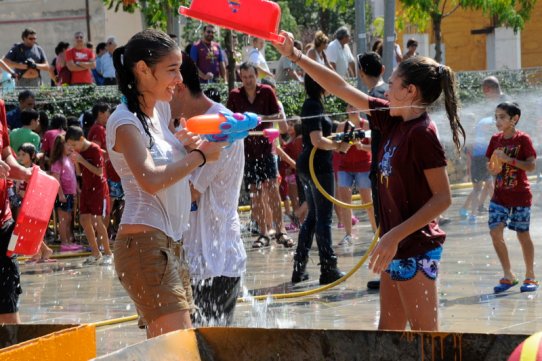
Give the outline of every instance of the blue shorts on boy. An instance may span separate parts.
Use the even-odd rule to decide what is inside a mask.
[[[506,207],[490,201],[488,224],[490,229],[493,229],[502,224],[511,230],[519,232],[525,232],[529,231],[531,208],[522,206],[510,207]]]

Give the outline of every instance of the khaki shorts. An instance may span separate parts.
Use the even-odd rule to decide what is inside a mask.
[[[146,322],[150,322],[164,315],[186,310],[192,312],[194,308],[189,271],[182,252],[182,244],[176,243],[162,232],[158,231],[149,233],[123,236],[116,237],[114,252],[115,268],[121,283],[135,304],[138,314],[144,318]]]

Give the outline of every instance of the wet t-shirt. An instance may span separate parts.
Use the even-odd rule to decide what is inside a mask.
[[[527,175],[525,171],[509,164],[503,164],[501,172],[495,177],[495,188],[491,201],[506,207],[513,207],[518,206],[531,207],[532,196]],[[505,154],[520,161],[524,161],[531,157],[537,158],[537,156],[530,137],[525,132],[517,131],[510,139],[505,139],[502,133],[495,134],[491,139],[485,155],[489,159],[495,150],[499,149],[503,150]]]
[[[415,119],[405,122],[399,117],[391,117],[389,109],[379,110],[374,108],[389,108],[389,101],[370,97],[369,106],[371,110],[370,120],[373,127],[381,132],[381,143],[377,157],[378,165],[377,179],[380,204],[379,214],[381,233],[383,235],[412,216],[429,201],[432,196],[432,192],[424,174],[425,170],[446,166],[445,153],[437,137],[435,125],[431,121],[426,113]],[[445,234],[438,226],[437,221],[433,220],[427,225],[411,234],[400,242],[394,259],[401,259],[423,254],[441,245],[445,239]]]

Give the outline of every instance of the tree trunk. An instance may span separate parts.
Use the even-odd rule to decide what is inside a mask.
[[[321,7],[319,10],[320,28],[324,33],[329,35],[330,39],[331,39],[333,34],[330,34],[330,12],[326,9],[322,9]]]
[[[226,30],[224,40],[226,52],[228,59],[227,75],[228,81],[228,90],[230,91],[234,89],[235,85],[236,75],[235,71],[236,67],[236,63],[234,55],[233,42],[233,34],[231,30]]]
[[[439,62],[440,64],[442,61],[442,31],[441,27],[442,21],[442,15],[440,14],[432,14],[432,20],[435,39],[435,61]]]

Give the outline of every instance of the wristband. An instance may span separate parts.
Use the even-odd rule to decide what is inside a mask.
[[[287,58],[295,64],[299,62],[301,59],[303,55],[303,53],[299,50],[295,48],[294,48],[291,55]],[[296,57],[296,59],[295,60],[289,59],[292,57]],[[295,50],[297,50],[297,54],[296,52]]]
[[[204,153],[199,149],[193,149],[193,150],[189,152],[191,153],[196,152],[200,154],[201,155],[203,159],[203,163],[199,165],[199,167],[203,167],[206,163],[206,157]]]

